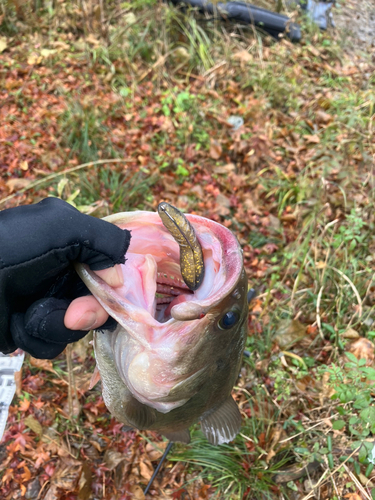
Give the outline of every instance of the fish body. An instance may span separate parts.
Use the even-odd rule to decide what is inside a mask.
[[[242,251],[236,238],[226,227],[194,214],[186,216],[201,248],[204,265],[204,276],[200,271],[192,290],[184,283],[180,263],[180,246],[157,213],[139,211],[112,215],[105,219],[132,232],[132,238],[123,268],[124,284],[121,288],[111,288],[85,265],[76,265],[79,275],[99,302],[118,323],[114,331],[95,331],[94,344],[97,365],[102,379],[103,398],[110,412],[119,420],[131,428],[157,431],[173,441],[190,442],[189,427],[199,420],[204,433],[211,443],[220,444],[232,440],[238,432],[241,424],[240,411],[230,394],[239,373],[247,332],[247,279],[243,267]]]

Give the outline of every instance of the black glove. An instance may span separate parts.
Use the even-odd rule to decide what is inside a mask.
[[[66,202],[55,198],[48,198],[35,205],[17,207],[0,212],[0,352],[7,354],[19,347],[35,357],[45,359],[52,359],[62,352],[68,343],[78,340],[88,333],[84,331],[75,331],[67,329],[64,325],[64,317],[67,307],[74,298],[89,293],[74,270],[73,261],[84,262],[93,270],[102,270],[125,262],[125,255],[130,242],[130,232],[102,220],[82,214]]]

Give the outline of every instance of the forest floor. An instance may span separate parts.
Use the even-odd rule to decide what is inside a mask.
[[[374,444],[375,424],[374,393],[375,250],[374,171],[375,64],[373,39],[352,43],[354,35],[343,36],[354,0],[340,4],[336,30],[323,33],[299,16],[304,35],[300,44],[291,44],[286,38],[276,42],[242,26],[221,25],[152,0],[123,3],[120,11],[99,12],[94,2],[83,3],[84,12],[69,0],[37,15],[29,9],[18,20],[10,7],[0,15],[0,169],[0,208],[32,203],[48,196],[59,196],[95,217],[133,209],[155,210],[162,199],[189,213],[197,213],[226,225],[236,234],[244,250],[244,262],[250,285],[257,290],[257,298],[250,303],[248,352],[233,394],[243,414],[243,429],[232,444],[215,447],[208,444],[196,425],[190,445],[175,445],[146,498],[201,499],[375,499]],[[100,385],[88,389],[95,362],[87,337],[54,361],[38,361],[27,355],[0,449],[0,497],[5,499],[34,500],[145,499],[143,491],[167,443],[153,432],[121,432],[122,425],[109,415],[102,398]]]

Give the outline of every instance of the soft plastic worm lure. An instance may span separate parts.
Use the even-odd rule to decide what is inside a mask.
[[[194,229],[183,213],[173,206],[165,202],[158,204],[158,213],[165,227],[170,233],[178,244],[180,248],[180,260],[181,274],[184,281],[190,290],[194,290],[198,289],[202,282],[204,277],[204,265],[202,248],[196,236]]]

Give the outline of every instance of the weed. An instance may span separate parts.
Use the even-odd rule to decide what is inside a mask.
[[[104,118],[94,102],[84,98],[82,99],[69,99],[66,103],[66,110],[60,117],[60,122],[62,141],[63,146],[69,148],[71,155],[75,155],[81,163],[98,160],[100,150],[105,157],[113,157],[114,152],[111,143],[106,140],[108,137],[108,129],[104,124]]]

